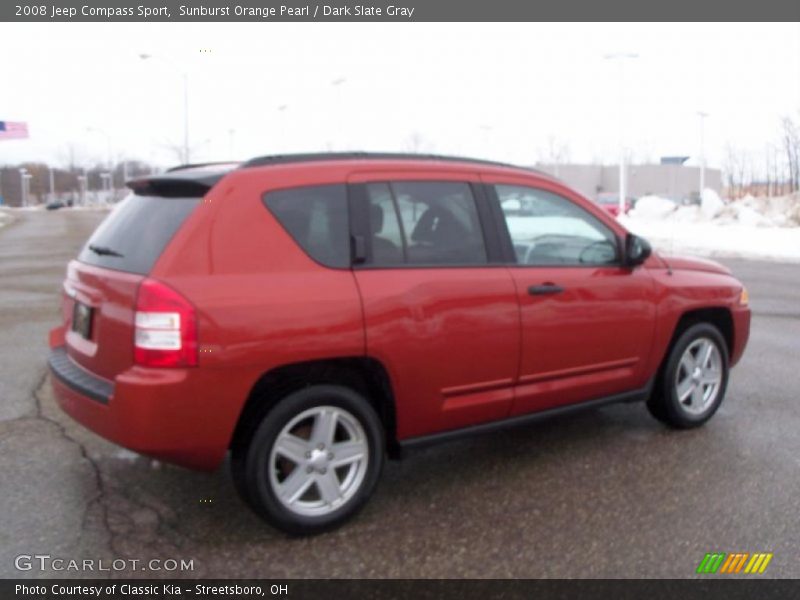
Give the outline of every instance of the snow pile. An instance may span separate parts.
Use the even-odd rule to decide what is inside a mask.
[[[767,227],[775,225],[772,221],[753,208],[745,205],[736,206],[735,215],[736,220],[743,225],[754,227]]]
[[[628,229],[647,238],[661,251],[667,253],[679,253],[686,252],[709,256],[735,256],[766,259],[800,261],[800,194],[775,198],[754,198],[750,196],[734,201],[724,201],[712,190],[705,190],[700,205],[679,206],[670,200],[651,196],[643,197],[628,215],[619,219]]]
[[[763,197],[756,198],[749,195],[728,205],[733,212],[738,221],[746,220],[751,223],[755,220],[754,212],[762,217],[758,222],[763,226],[770,226],[789,227],[800,226],[800,194],[795,194],[771,198]]]
[[[708,219],[712,219],[718,215],[724,208],[725,204],[716,192],[710,189],[704,189],[701,195],[701,204],[700,208],[703,215]]]
[[[12,215],[10,213],[7,209],[0,208],[0,228],[4,227],[4,226],[9,224],[13,219]]]
[[[109,211],[113,209],[117,204],[88,204],[86,205],[76,205],[69,208],[72,210],[95,211]]]
[[[658,196],[643,196],[637,200],[635,206],[629,213],[630,217],[645,219],[657,219],[662,218],[675,211],[677,207],[676,203],[668,199],[662,198]]]
[[[45,209],[44,205],[40,204],[36,204],[38,205],[34,205],[23,207],[8,207],[8,210],[28,212],[35,211],[40,211]]]

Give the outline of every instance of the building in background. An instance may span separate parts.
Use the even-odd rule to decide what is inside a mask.
[[[627,195],[636,198],[653,194],[678,200],[699,198],[700,167],[685,166],[684,162],[688,157],[664,157],[659,164],[633,164],[627,166]],[[619,193],[619,165],[558,164],[537,164],[535,168],[555,176],[591,199],[597,199],[599,194]],[[722,193],[722,175],[720,169],[705,168],[705,186],[719,193]]]

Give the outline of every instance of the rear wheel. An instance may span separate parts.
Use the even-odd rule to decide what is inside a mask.
[[[291,534],[313,534],[333,528],[353,516],[369,498],[377,482],[384,459],[384,444],[383,429],[375,412],[364,397],[349,388],[330,385],[320,385],[309,387],[289,395],[268,412],[241,453],[234,457],[234,476],[237,480],[237,488],[245,501],[258,513],[274,526]]]
[[[679,337],[673,346],[648,403],[651,414],[661,421],[678,428],[691,428],[701,425],[711,418],[723,400],[727,384],[729,367],[727,347],[725,341],[717,328],[707,323],[699,323],[688,328]]]

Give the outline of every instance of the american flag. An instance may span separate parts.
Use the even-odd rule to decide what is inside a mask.
[[[16,122],[0,121],[0,140],[29,138],[29,136],[27,123],[23,122]]]

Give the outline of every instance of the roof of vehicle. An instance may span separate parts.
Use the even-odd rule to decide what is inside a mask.
[[[205,193],[229,172],[242,169],[313,162],[331,162],[356,160],[438,162],[460,163],[465,165],[474,164],[532,172],[551,178],[548,174],[529,168],[490,160],[430,154],[358,152],[328,152],[324,153],[309,153],[270,155],[253,158],[243,163],[231,162],[216,162],[180,165],[169,169],[163,173],[143,177],[127,182],[128,187],[138,194],[154,194],[168,196],[182,196]]]
[[[401,153],[363,152],[328,152],[324,153],[309,153],[278,155],[270,155],[253,158],[242,164],[241,168],[288,164],[292,163],[355,160],[374,160],[391,161],[395,160],[422,161],[439,161],[459,163],[465,163],[505,167],[518,169],[531,170],[527,168],[500,162],[483,159],[432,154]]]

